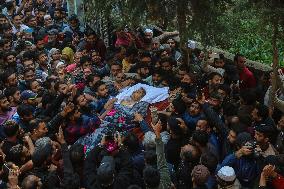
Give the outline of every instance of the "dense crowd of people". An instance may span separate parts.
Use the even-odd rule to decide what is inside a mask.
[[[107,47],[98,34],[89,27],[82,27],[76,15],[67,16],[67,6],[65,1],[57,0],[46,2],[42,0],[7,0],[1,2],[2,14],[0,14],[0,83],[0,188],[20,189],[54,189],[58,188],[75,189],[144,189],[192,189],[245,189],[260,188],[284,189],[284,78],[281,68],[278,74],[258,71],[246,66],[246,58],[240,54],[236,54],[233,61],[228,60],[221,54],[203,52],[191,41],[186,55],[179,49],[178,32],[165,32],[154,26],[134,30],[126,26],[115,30]],[[145,100],[150,93],[156,97],[150,100]]]

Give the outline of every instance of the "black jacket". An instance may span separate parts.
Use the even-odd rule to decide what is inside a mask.
[[[115,176],[115,180],[113,186],[110,188],[117,189],[127,188],[134,183],[132,181],[133,175],[133,166],[132,166],[130,153],[126,150],[122,148],[114,158],[116,163],[116,170],[117,172]],[[95,147],[94,149],[90,151],[86,159],[84,166],[84,176],[86,183],[86,188],[89,189],[100,189],[102,188],[99,182],[96,177],[96,172],[97,168],[99,165],[100,160],[102,157],[101,153],[103,149],[99,147]]]

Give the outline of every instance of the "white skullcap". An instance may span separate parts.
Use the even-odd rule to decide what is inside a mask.
[[[56,64],[56,69],[59,69],[57,68],[63,65],[65,65],[64,62],[61,61]]]
[[[153,35],[153,30],[148,28],[147,29],[146,28],[144,32],[147,33],[152,33]]]
[[[197,48],[196,47],[196,42],[191,40],[188,40],[188,48],[193,49]]]
[[[225,166],[223,167],[218,171],[217,176],[221,179],[226,182],[233,182],[236,178],[235,172],[233,168],[228,166]]]
[[[49,15],[45,15],[44,17],[44,21],[45,20],[49,18],[51,18],[51,16]]]

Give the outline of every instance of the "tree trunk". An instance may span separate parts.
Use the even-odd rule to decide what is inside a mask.
[[[184,57],[184,62],[185,64],[189,64],[188,51],[186,50],[187,34],[187,24],[186,15],[188,8],[187,10],[188,1],[186,0],[176,0],[176,6],[177,4],[176,10],[177,20],[179,33],[180,39],[180,47],[183,51],[185,53],[183,59]]]

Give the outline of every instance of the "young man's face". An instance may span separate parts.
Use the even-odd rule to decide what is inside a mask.
[[[39,63],[42,64],[46,64],[48,59],[47,55],[46,54],[43,54],[39,55],[38,59],[39,57]]]
[[[161,76],[159,74],[155,73],[154,75],[153,73],[152,79],[154,83],[156,83],[160,82],[161,78]]]
[[[189,111],[190,115],[194,116],[198,115],[201,111],[201,108],[199,104],[197,103],[192,103],[189,108]]]
[[[88,102],[84,95],[80,95],[77,99],[78,104],[80,107],[84,107],[87,106],[87,102]]]
[[[209,81],[210,84],[214,86],[218,85],[222,83],[222,77],[218,76],[220,75],[216,75],[212,78],[213,79]]]
[[[118,65],[112,65],[111,68],[111,72],[112,76],[116,77],[118,73],[122,72],[122,68]]]
[[[148,67],[142,67],[144,68],[140,68],[138,72],[139,74],[142,78],[146,78],[149,74],[149,72],[150,72]]]
[[[101,63],[101,58],[98,52],[93,52],[92,55],[92,61],[95,63]]]
[[[205,131],[207,131],[208,126],[208,122],[205,120],[198,120],[197,124],[196,125],[196,130]]]
[[[16,91],[13,95],[12,98],[14,99],[12,101],[17,104],[19,104],[21,100],[19,99],[21,98],[20,91]]]
[[[278,130],[284,131],[284,114],[278,122],[277,126]]]
[[[9,21],[5,18],[0,18],[0,25],[7,24],[8,22]]]
[[[25,81],[29,81],[34,80],[35,76],[34,72],[31,70],[27,72],[24,74],[24,79]]]
[[[13,74],[12,74],[8,77],[7,81],[8,79],[8,81],[7,85],[10,86],[17,86],[17,77],[15,73]]]
[[[28,25],[32,27],[36,27],[37,25],[37,21],[35,17],[34,17],[30,19],[28,23]]]
[[[82,66],[83,70],[86,69],[90,69],[91,71],[92,67],[92,66],[91,62],[88,61],[84,63],[83,64]]]
[[[61,12],[59,11],[55,11],[54,14],[54,19],[58,20],[61,19]]]
[[[31,90],[36,93],[40,92],[41,88],[42,89],[38,81],[34,81],[31,85]]]
[[[19,27],[22,23],[22,17],[18,15],[13,18],[13,22],[16,27]]]
[[[9,51],[11,48],[11,43],[9,42],[7,43],[5,43],[3,49],[5,51]]]
[[[0,100],[0,106],[1,110],[5,112],[10,110],[11,109],[10,104],[6,97]]]
[[[34,69],[35,68],[35,64],[34,64],[33,60],[27,60],[23,62],[23,65],[25,69]]]
[[[38,47],[36,48],[40,50],[44,49],[45,42],[43,41],[45,40],[39,40],[36,45]]]
[[[108,89],[106,85],[104,84],[100,86],[99,86],[97,91],[97,95],[100,97],[107,97],[108,95]]]
[[[228,134],[227,138],[231,144],[234,144],[236,140],[237,136],[237,134],[232,130],[230,130]]]
[[[254,136],[257,143],[259,144],[263,144],[268,142],[268,140],[263,133],[256,131],[255,132],[255,136]]]
[[[16,61],[16,57],[14,55],[11,55],[7,56],[7,61],[8,65],[11,65],[11,63],[15,63]]]
[[[164,62],[161,64],[161,68],[166,71],[171,71],[172,67],[170,63],[171,62]]]
[[[243,69],[245,67],[246,59],[245,57],[238,57],[237,65],[239,69]]]

